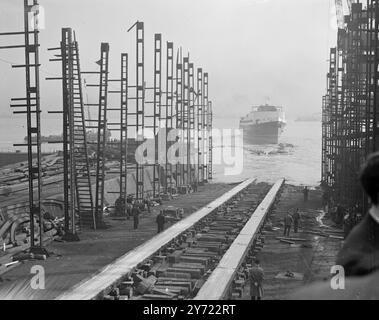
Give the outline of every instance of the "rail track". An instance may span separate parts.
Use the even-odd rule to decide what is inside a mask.
[[[91,278],[77,285],[72,289],[56,299],[152,300],[197,299],[228,299],[240,296],[246,279],[246,269],[249,265],[254,254],[262,247],[264,242],[263,229],[264,223],[273,204],[285,180],[279,180],[271,188],[265,184],[257,183],[252,179],[248,179],[205,207],[177,223],[152,239],[123,256]]]

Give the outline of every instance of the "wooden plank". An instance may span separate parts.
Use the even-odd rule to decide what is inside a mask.
[[[113,284],[120,280],[123,276],[131,272],[138,264],[151,256],[163,246],[168,244],[171,240],[190,228],[203,218],[216,209],[255,181],[255,179],[248,179],[238,185],[204,207],[162,232],[140,246],[132,250],[101,270],[99,273],[83,281],[55,299],[60,300],[84,300],[93,299],[106,290]]]

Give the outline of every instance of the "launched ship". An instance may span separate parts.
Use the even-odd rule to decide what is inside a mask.
[[[244,117],[240,119],[240,129],[243,129],[243,139],[245,144],[277,144],[280,136],[283,131],[286,124],[283,108],[266,104],[257,107],[253,107],[251,112]]]

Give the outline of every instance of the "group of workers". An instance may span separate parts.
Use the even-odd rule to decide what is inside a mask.
[[[135,230],[138,229],[139,225],[140,216],[143,210],[147,210],[149,214],[151,211],[152,202],[150,198],[144,199],[139,202],[135,200],[130,196],[126,200],[126,202],[120,197],[116,200],[115,205],[115,216],[125,216],[129,220],[131,216],[133,219],[133,227]],[[156,220],[158,230],[158,234],[164,230],[165,218],[162,211],[157,215]]]
[[[301,219],[301,215],[298,208],[297,207],[295,211],[292,215],[288,212],[286,216],[284,218],[284,231],[283,235],[288,237],[290,235],[290,231],[293,224],[294,233],[297,233],[300,223]]]
[[[300,225],[301,219],[301,215],[299,211],[299,208],[296,208],[293,214],[292,214],[288,212],[286,216],[284,218],[284,230],[283,235],[289,237],[291,228],[293,224],[293,227],[294,233],[298,233],[298,230]],[[306,185],[303,189],[304,201],[304,203],[307,203],[309,198],[309,189]]]

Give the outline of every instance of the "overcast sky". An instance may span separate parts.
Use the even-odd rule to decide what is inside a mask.
[[[125,32],[136,20],[145,22],[146,53],[145,58],[148,63],[145,76],[148,84],[152,84],[153,39],[154,33],[162,33],[164,42],[173,41],[176,48],[182,45],[184,53],[190,51],[190,56],[196,67],[200,67],[209,72],[210,97],[213,101],[215,116],[243,116],[251,105],[264,103],[267,96],[273,104],[284,105],[288,118],[321,111],[321,98],[325,90],[325,75],[327,68],[328,48],[335,43],[333,24],[333,0],[67,0],[39,0],[45,11],[45,30],[41,30],[42,77],[59,74],[59,64],[47,61],[51,54],[45,49],[59,45],[61,27],[72,27],[76,32],[80,47],[82,69],[95,69],[94,62],[99,59],[100,42],[110,42],[111,77],[119,76],[120,52],[134,53],[134,33]],[[9,101],[12,96],[24,96],[24,78],[22,69],[12,69],[5,61],[23,63],[22,49],[10,51],[0,50],[0,115],[10,115]],[[23,30],[22,0],[0,0],[0,31]],[[58,83],[47,83],[43,81],[41,87],[43,111],[61,107],[61,90]],[[0,45],[10,42],[0,37]]]

